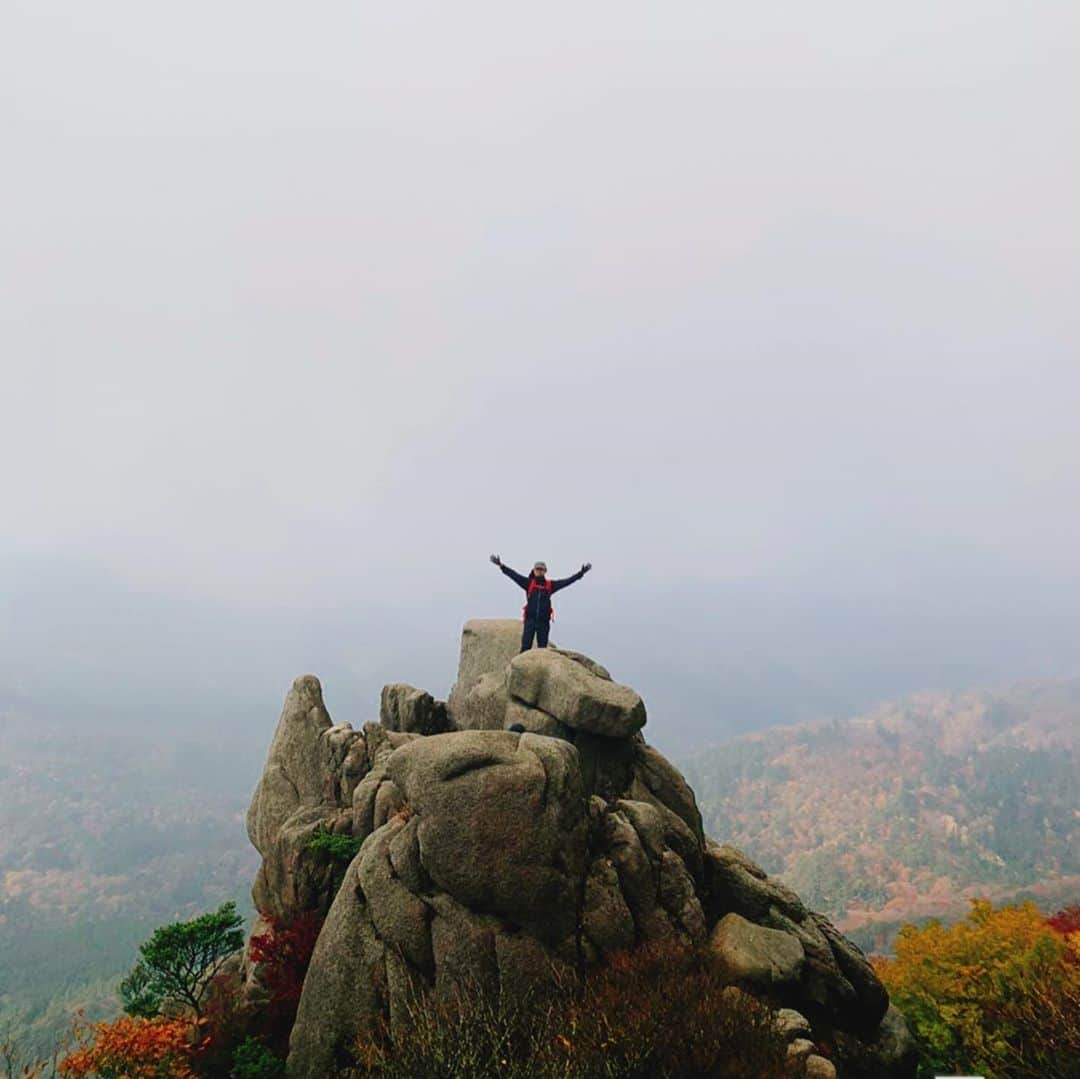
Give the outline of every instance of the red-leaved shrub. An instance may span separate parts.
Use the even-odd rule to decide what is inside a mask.
[[[1067,937],[1074,933],[1080,933],[1080,904],[1066,907],[1046,919],[1046,924],[1057,932]]]
[[[251,937],[248,956],[258,965],[259,979],[270,994],[269,1006],[260,1014],[256,1030],[250,1031],[262,1037],[270,1048],[283,1055],[287,1048],[289,1035],[294,1022],[304,982],[316,942],[324,920],[320,915],[307,911],[290,920],[268,919],[267,930]]]
[[[260,966],[260,975],[274,1003],[297,1006],[313,950],[323,923],[323,918],[312,912],[304,912],[288,922],[276,919],[268,919],[268,931],[251,936],[249,952],[250,958]]]

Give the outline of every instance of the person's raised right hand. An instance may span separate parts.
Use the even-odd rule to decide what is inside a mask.
[[[496,554],[491,554],[490,557],[490,561],[494,564],[501,567],[502,563],[500,557]]]

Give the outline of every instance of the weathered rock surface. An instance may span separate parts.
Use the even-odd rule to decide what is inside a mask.
[[[273,839],[286,819],[301,803],[319,804],[323,795],[324,754],[320,736],[333,725],[323,703],[321,687],[315,676],[305,675],[295,680],[287,696],[268,754],[263,774],[253,797],[247,817],[248,836],[260,853]]]
[[[402,791],[416,821],[415,837],[420,865],[434,886],[473,911],[496,915],[554,946],[569,936],[576,925],[578,889],[586,859],[586,806],[573,747],[563,740],[524,734],[473,731],[424,738],[394,753],[388,763],[388,774]]]
[[[729,911],[761,926],[786,933],[800,942],[806,958],[798,982],[779,996],[781,1000],[812,1018],[842,1030],[868,1033],[879,1027],[888,1006],[888,996],[861,950],[841,935],[824,916],[808,911],[797,895],[780,882],[769,878],[762,869],[734,847],[706,842],[704,851],[706,903],[710,916],[721,920]]]
[[[381,696],[380,709],[380,722],[389,731],[430,735],[445,732],[448,728],[449,720],[445,703],[436,700],[428,693],[404,683],[394,683],[384,686]]]
[[[789,1008],[782,1008],[777,1011],[776,1020],[777,1027],[781,1034],[789,1041],[800,1037],[809,1037],[812,1033],[809,1021],[797,1011]]]
[[[833,1063],[828,1059],[817,1054],[811,1053],[806,1056],[805,1063],[804,1079],[837,1079],[837,1072]]]
[[[629,738],[638,732],[646,723],[645,706],[640,696],[633,690],[600,676],[586,663],[554,649],[534,649],[518,655],[509,665],[507,690],[510,697],[544,712],[571,729],[612,738]]]
[[[837,1056],[842,1068],[841,1076],[914,1076],[917,1068],[917,1050],[905,1020],[898,1010],[890,1005],[876,1030],[860,1038],[843,1031],[837,1032]]]
[[[748,991],[781,1007],[776,1020],[799,1067],[823,1079],[907,1079],[914,1074],[912,1039],[862,954],[828,922],[739,851],[705,838],[693,793],[677,770],[641,738],[646,712],[639,696],[587,657],[551,649],[518,655],[520,623],[476,621],[465,625],[458,678],[447,707],[422,691],[400,683],[385,687],[378,722],[357,730],[330,721],[316,678],[298,678],[287,699],[249,815],[249,834],[264,858],[252,894],[262,917],[287,918],[305,910],[326,914],[292,1030],[288,1068],[291,1079],[322,1079],[345,1071],[355,1037],[377,1021],[398,1028],[415,996],[444,1000],[464,985],[523,995],[548,978],[578,978],[606,956],[647,941],[676,941],[713,948],[734,985],[724,993]],[[310,837],[320,828],[351,835],[363,845],[345,872],[310,849]],[[523,735],[504,729],[515,721],[525,728]]]
[[[635,690],[615,683],[606,669],[586,655],[552,646],[520,653],[521,624],[510,620],[470,620],[463,630],[458,676],[446,706],[450,725],[456,730],[498,730],[520,725],[527,731],[574,740],[577,732],[621,739],[631,737],[646,724],[645,705]],[[392,696],[412,687],[387,686],[384,692],[384,712],[388,692]]]
[[[730,911],[718,922],[710,937],[710,947],[719,959],[726,976],[733,983],[755,987],[767,991],[782,989],[798,983],[805,963],[805,952],[798,938],[788,933],[752,923],[736,913]]]
[[[455,729],[462,730],[480,729],[499,730],[508,727],[513,720],[507,718],[507,712],[510,701],[506,686],[505,672],[484,674],[464,695],[459,695],[451,721]]]
[[[259,913],[285,920],[304,910],[327,911],[336,890],[338,870],[328,859],[309,848],[311,837],[320,830],[346,834],[351,831],[351,815],[344,811],[349,788],[368,764],[361,736],[347,726],[334,726],[325,708],[320,684],[313,675],[297,678],[287,696],[271,745],[262,777],[256,789],[247,816],[248,836],[264,858],[253,887],[253,898]]]
[[[520,651],[523,626],[519,620],[499,619],[473,619],[466,622],[462,632],[457,679],[448,697],[448,710],[454,725],[459,729],[469,729],[474,726],[469,717],[471,709],[465,700],[485,675],[502,676],[510,662]]]

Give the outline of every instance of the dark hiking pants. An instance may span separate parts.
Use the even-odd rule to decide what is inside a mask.
[[[521,651],[523,652],[532,648],[534,635],[539,648],[547,648],[550,626],[550,620],[546,619],[537,620],[532,618],[527,618],[524,623]]]

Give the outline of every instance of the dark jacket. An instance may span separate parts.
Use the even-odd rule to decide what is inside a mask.
[[[529,584],[533,577],[531,571],[528,577],[520,574],[504,565],[500,565],[501,571],[526,591],[527,597],[525,620],[550,621],[552,612],[550,594],[560,590],[581,579],[584,575],[584,570],[580,570],[571,576],[563,579],[550,579],[550,593],[546,587],[535,589],[529,594]]]

